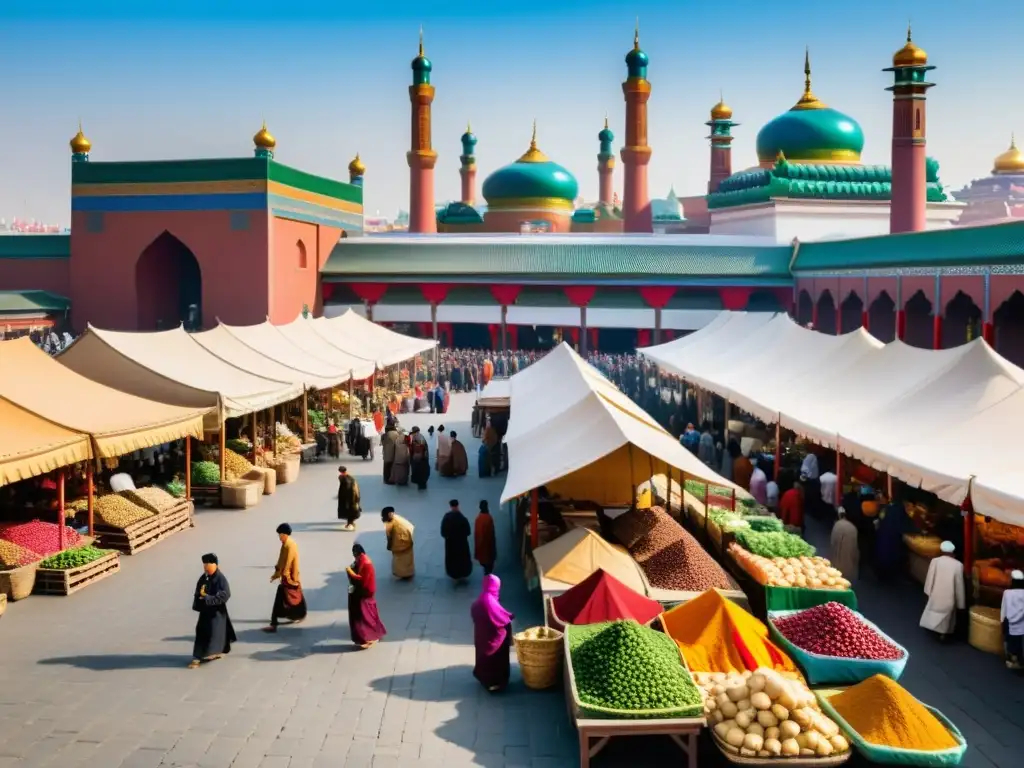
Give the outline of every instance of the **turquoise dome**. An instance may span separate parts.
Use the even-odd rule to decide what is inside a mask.
[[[781,151],[790,162],[820,163],[825,162],[848,163],[859,163],[864,144],[864,135],[860,125],[851,117],[829,107],[808,109],[793,109],[773,119],[757,133],[756,149],[759,160],[763,163],[773,163]]]
[[[529,149],[519,160],[490,174],[484,182],[482,192],[490,209],[535,205],[572,209],[579,190],[578,183],[574,176],[562,166],[550,160],[537,148],[535,135]]]

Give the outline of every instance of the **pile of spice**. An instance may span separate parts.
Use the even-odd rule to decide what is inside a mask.
[[[814,654],[842,658],[870,660],[898,660],[903,658],[904,652],[865,623],[858,615],[842,604],[830,602],[800,612],[788,617],[773,620],[774,626],[783,636],[797,647]]]
[[[660,603],[636,592],[602,569],[598,569],[588,578],[552,600],[552,605],[556,618],[563,622],[576,625],[591,624],[628,619],[632,619],[641,624],[646,624],[662,612]]]
[[[876,675],[830,698],[829,703],[859,736],[871,744],[885,747],[930,752],[955,748],[960,745],[943,723],[922,704],[896,682],[882,675]]]
[[[731,589],[732,585],[723,569],[682,526],[660,507],[645,509],[635,509],[615,519],[613,526],[614,535],[622,543],[640,566],[653,588],[683,591],[702,591],[715,588]]]
[[[722,673],[753,671],[763,667],[797,674],[797,669],[793,661],[769,639],[768,628],[752,615],[714,590],[709,590],[693,600],[677,606],[661,615],[661,623],[667,635],[674,640],[682,652],[691,671]]]

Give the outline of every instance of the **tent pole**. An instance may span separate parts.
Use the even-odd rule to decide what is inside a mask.
[[[250,435],[253,448],[254,464],[256,463],[258,444],[258,428],[257,424],[258,412],[254,411],[250,415],[251,420],[250,427]]]
[[[88,532],[88,536],[94,536],[94,476],[93,461],[87,462],[86,474],[87,494],[87,510]]]
[[[219,444],[219,461],[220,481],[223,482],[226,480],[225,472],[226,472],[225,458],[226,448],[226,419],[222,418],[220,423]]]
[[[672,513],[672,501],[673,479],[673,468],[670,463],[667,466],[668,470],[667,493],[667,510],[671,516]]]
[[[186,501],[191,501],[191,436],[185,436],[185,497]],[[90,478],[90,506],[92,497],[92,484]],[[91,520],[91,510],[90,512],[90,522]]]
[[[961,506],[963,511],[964,521],[964,534],[963,563],[964,571],[968,574],[972,573],[974,562],[975,538],[975,516],[971,494],[973,485],[973,476],[969,478],[967,495]]]
[[[775,441],[776,445],[775,450],[773,472],[773,479],[777,482],[779,475],[781,460],[781,426],[780,421],[777,421],[775,428]]]
[[[65,477],[64,468],[57,469],[58,475],[57,482],[59,526],[59,546],[61,551],[65,550],[66,542],[66,530],[65,505]]]
[[[725,421],[723,433],[724,437],[723,442],[723,446],[727,446],[729,439],[729,424],[731,416],[731,403],[728,399],[724,399],[724,421]]]
[[[531,549],[536,549],[539,544],[539,489],[533,489],[530,494],[530,525]]]
[[[837,508],[841,505],[843,490],[845,483],[843,479],[843,456],[837,447],[836,454],[836,470],[837,480],[833,502],[834,506]]]
[[[302,443],[306,443],[309,438],[308,431],[308,403],[307,390],[303,387],[302,396],[302,405],[301,409],[302,415]]]
[[[354,379],[350,373],[349,386],[349,409],[348,417],[350,421],[354,416]]]

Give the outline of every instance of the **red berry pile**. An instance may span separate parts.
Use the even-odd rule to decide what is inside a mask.
[[[47,557],[61,551],[60,540],[60,533],[58,525],[37,520],[27,523],[0,526],[0,538],[11,542],[42,557]],[[79,542],[80,538],[77,532],[69,527],[65,527],[65,548],[75,547]]]
[[[814,654],[842,658],[872,660],[898,660],[903,658],[903,651],[881,636],[844,605],[834,601],[799,612],[789,617],[773,620],[773,624],[780,633],[797,647]]]

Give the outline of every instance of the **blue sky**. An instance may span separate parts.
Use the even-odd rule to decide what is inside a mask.
[[[860,121],[866,135],[864,162],[888,164],[891,121],[890,75],[880,71],[903,42],[908,17],[913,17],[914,37],[937,67],[929,102],[929,153],[940,160],[942,181],[955,188],[989,172],[993,157],[1007,147],[1012,130],[1024,135],[1024,101],[1019,97],[1024,65],[1017,53],[1024,6],[990,0],[913,2],[864,0],[857,3],[654,0],[637,4],[599,0],[538,3],[391,0],[381,4],[302,1],[272,4],[231,0],[178,0],[171,4],[51,0],[5,0],[0,7],[0,75],[6,86],[0,108],[0,217],[29,216],[56,223],[69,221],[69,141],[81,118],[97,161],[249,155],[262,118],[278,139],[277,159],[304,170],[344,180],[348,161],[359,151],[366,165],[366,213],[392,216],[408,200],[409,86],[419,27],[423,24],[436,90],[432,140],[437,151],[436,194],[439,201],[459,196],[459,137],[470,120],[478,140],[478,190],[487,174],[518,157],[528,146],[532,119],[537,118],[540,148],[575,174],[586,199],[597,196],[597,136],[607,112],[620,147],[625,115],[621,87],[635,18],[639,13],[642,46],[650,57],[651,193],[662,197],[673,184],[679,194],[703,193],[709,168],[705,121],[721,89],[735,113],[734,169],[755,164],[754,142],[758,127],[793,104],[802,91],[803,46],[810,45],[816,95]],[[623,187],[618,164],[615,189]]]

